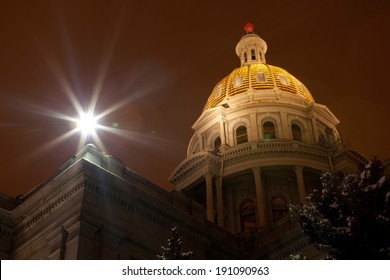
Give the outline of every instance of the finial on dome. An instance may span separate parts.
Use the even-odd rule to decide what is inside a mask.
[[[249,23],[247,23],[244,28],[244,30],[248,33],[246,34],[253,33],[254,28],[253,24]]]

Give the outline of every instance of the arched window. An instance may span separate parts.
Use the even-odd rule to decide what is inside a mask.
[[[252,60],[256,60],[255,50],[253,49],[251,49],[251,58]]]
[[[287,201],[282,197],[280,196],[278,196],[273,198],[271,203],[272,207],[273,221],[275,222],[285,217],[288,213]]]
[[[221,138],[218,136],[214,141],[214,149],[216,149],[220,147],[221,145]]]
[[[248,59],[247,58],[247,54],[248,53],[244,52],[244,60],[246,63]]]
[[[324,133],[323,132],[319,132],[319,138],[318,140],[320,145],[326,146],[327,144],[327,140]]]
[[[241,202],[240,210],[240,214],[241,232],[254,232],[257,230],[256,221],[256,215],[255,206],[254,202],[250,200],[247,200],[242,203]]]
[[[335,142],[335,135],[334,137],[333,130],[330,128],[326,127],[325,130],[320,131],[319,134],[319,143],[324,146],[328,146]]]
[[[248,142],[247,130],[245,126],[239,126],[236,130],[236,138],[237,144],[245,143]]]
[[[270,121],[266,121],[268,122],[263,123],[263,140],[268,141],[266,140],[276,139],[276,131],[274,123]]]
[[[298,141],[302,141],[302,134],[300,126],[296,124],[292,124],[291,128],[292,134],[292,136],[293,140]]]

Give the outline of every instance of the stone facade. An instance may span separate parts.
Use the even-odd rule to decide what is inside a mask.
[[[1,249],[2,259],[155,259],[162,245],[166,243],[171,227],[176,224],[181,236],[185,238],[185,249],[194,251],[196,258],[206,258],[229,259],[241,256],[234,237],[214,226],[203,222],[203,211],[200,205],[190,201],[178,192],[168,192],[142,178],[123,165],[119,160],[106,155],[91,144],[86,146],[74,157],[64,164],[59,173],[21,198],[19,203],[12,211],[2,210],[2,233],[7,232],[6,238],[2,239]],[[216,246],[222,242],[225,246]]]
[[[180,235],[183,239],[183,250],[194,252],[193,259],[254,259],[261,258],[284,259],[297,252],[303,252],[314,258],[319,255],[310,247],[298,228],[293,222],[286,218],[274,223],[265,230],[256,234],[246,234],[236,235],[208,221],[201,205],[176,191],[170,192],[164,190],[134,173],[118,160],[105,154],[93,145],[88,144],[78,154],[67,161],[54,176],[16,201],[11,210],[1,209],[1,233],[0,253],[2,259],[156,259],[161,249],[166,243],[172,227],[176,226]],[[3,201],[11,198],[3,197]]]

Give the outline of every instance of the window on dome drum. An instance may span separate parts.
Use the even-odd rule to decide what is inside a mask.
[[[291,128],[293,140],[298,141],[302,141],[302,132],[300,126],[296,124],[292,124]]]
[[[275,222],[285,217],[288,213],[287,201],[282,197],[280,196],[273,198],[271,203],[272,207],[273,221]]]
[[[242,76],[238,76],[236,77],[235,77],[233,85],[235,87],[240,87],[242,84],[242,80],[243,80]]]
[[[245,126],[239,126],[236,130],[236,138],[237,144],[240,144],[248,142],[247,130]]]
[[[319,138],[318,140],[320,145],[326,146],[327,142],[327,140],[324,133],[322,132],[319,133]]]
[[[240,211],[241,232],[246,232],[251,233],[249,232],[254,232],[257,230],[256,219],[256,215],[255,206],[254,202],[250,200],[247,200],[242,203],[241,202]]]
[[[214,141],[214,149],[216,149],[220,147],[221,145],[221,138],[218,136]]]
[[[282,74],[279,74],[279,78],[281,83],[284,85],[289,85],[289,82],[286,76]]]
[[[251,49],[251,58],[252,60],[256,60],[255,50],[253,49]]]
[[[217,89],[215,94],[215,98],[219,97],[222,93],[223,86],[221,85],[219,85]]]
[[[270,121],[268,121],[263,123],[263,139],[264,141],[268,141],[272,139],[276,139],[276,131],[274,123]]]
[[[265,82],[266,80],[265,73],[263,72],[257,72],[257,81],[260,82]]]
[[[247,58],[247,54],[248,53],[244,52],[244,60],[246,63],[248,59]]]

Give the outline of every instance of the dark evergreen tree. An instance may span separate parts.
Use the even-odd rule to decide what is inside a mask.
[[[177,228],[175,226],[171,228],[171,234],[169,238],[168,239],[168,245],[167,247],[161,246],[161,254],[156,256],[158,259],[165,260],[187,260],[191,258],[193,254],[194,253],[190,251],[188,252],[182,252],[182,244],[183,240],[179,235],[177,231]]]
[[[328,253],[329,258],[340,259],[390,259],[390,180],[384,174],[380,160],[374,159],[371,163],[367,164],[361,173],[348,175],[324,173],[321,178],[321,189],[316,189],[308,197],[308,204],[301,206],[290,206],[291,217],[297,218],[304,232],[312,243],[321,251]]]

